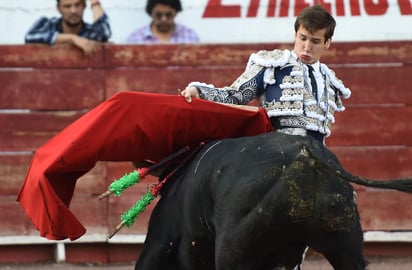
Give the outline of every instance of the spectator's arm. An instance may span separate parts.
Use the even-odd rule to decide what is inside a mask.
[[[95,33],[94,37],[92,39],[96,41],[103,42],[104,42],[108,41],[111,36],[111,30],[110,26],[109,19],[106,13],[104,13],[97,21],[92,24],[93,30]]]
[[[96,51],[97,50],[96,43],[95,41],[89,39],[73,34],[60,33],[57,37],[55,44],[64,43],[69,43],[81,49],[86,56],[88,56],[93,55]]]
[[[105,13],[103,8],[99,0],[90,0],[90,3],[93,16],[93,21],[94,23],[98,21],[100,17],[102,17],[104,13]]]
[[[70,44],[75,44],[75,40],[78,36],[76,34],[66,33],[58,33],[57,37],[56,38],[54,43],[57,44],[67,43]]]

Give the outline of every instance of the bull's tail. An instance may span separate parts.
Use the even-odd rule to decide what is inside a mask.
[[[337,170],[336,175],[340,178],[356,184],[377,188],[397,190],[403,192],[412,193],[412,177],[406,178],[402,178],[387,180],[378,180],[365,178],[353,175],[343,170]]]
[[[337,158],[328,148],[324,147],[320,149],[312,145],[307,148],[309,155],[321,166],[317,167],[320,168],[325,169],[332,173],[341,179],[349,182],[365,186],[376,188],[397,190],[403,192],[412,193],[412,177],[383,180],[371,179],[357,176],[353,175],[345,170],[342,166]]]

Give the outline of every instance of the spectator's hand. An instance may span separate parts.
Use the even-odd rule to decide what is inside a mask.
[[[90,56],[97,52],[97,44],[95,41],[84,38],[76,35],[76,36],[73,37],[73,44],[81,49],[86,56]]]
[[[101,4],[99,0],[90,0],[90,7],[92,11],[93,15],[93,21],[96,22],[102,15],[103,17],[104,11]]]
[[[190,86],[188,87],[179,93],[185,98],[185,100],[190,103],[192,102],[192,97],[197,98],[199,98],[200,97],[199,92],[196,87],[192,86]]]

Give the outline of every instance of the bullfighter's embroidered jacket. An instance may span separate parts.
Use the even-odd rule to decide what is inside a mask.
[[[218,88],[210,84],[195,82],[190,83],[189,86],[194,86],[198,89],[201,98],[217,102],[236,104],[246,104],[256,98],[260,99],[259,104],[266,109],[268,116],[278,118],[281,128],[302,128],[320,133],[329,136],[331,132],[330,127],[335,121],[334,112],[345,110],[340,98],[350,98],[351,91],[336,77],[335,73],[324,64],[319,63],[319,69],[317,81],[318,92],[315,96],[312,90],[307,66],[299,61],[294,52],[287,50],[276,50],[270,51],[262,50],[251,55],[244,72],[228,87]]]

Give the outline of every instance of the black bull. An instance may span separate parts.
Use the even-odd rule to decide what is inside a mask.
[[[136,269],[152,270],[157,269],[194,269],[198,270],[259,269],[292,269],[302,262],[302,256],[307,246],[323,254],[335,269],[365,269],[366,265],[362,252],[363,244],[363,235],[353,187],[349,182],[375,187],[395,189],[411,193],[411,180],[374,181],[350,175],[343,169],[335,155],[317,141],[307,138],[273,132],[257,136],[223,140],[211,142],[205,147],[179,171],[170,178],[162,192],[161,197],[152,213],[144,246],[136,265]]]

